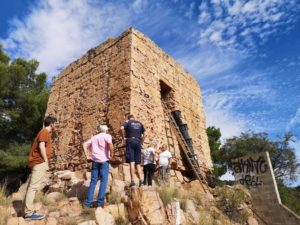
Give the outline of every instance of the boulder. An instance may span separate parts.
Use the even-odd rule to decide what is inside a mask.
[[[258,225],[258,222],[254,217],[250,216],[247,221],[248,225]]]
[[[121,180],[115,179],[114,178],[112,186],[112,190],[120,193],[124,191],[125,187],[125,182]]]
[[[72,217],[79,216],[81,214],[82,210],[82,208],[79,201],[78,202],[78,198],[74,197],[73,198],[69,198],[69,200],[68,204],[64,204],[60,210],[60,215],[63,216],[68,216]]]
[[[46,195],[46,199],[51,203],[55,203],[59,197],[60,196],[63,194],[60,192],[52,192]]]
[[[125,207],[123,203],[120,204],[108,205],[104,210],[111,214],[115,218],[120,217],[118,216],[125,218],[127,217],[126,212],[126,211]]]
[[[98,207],[95,212],[96,220],[99,225],[115,225],[115,220],[113,216],[102,208],[103,207]]]
[[[186,203],[186,212],[191,220],[196,223],[199,221],[200,216],[198,210],[197,211],[194,203],[192,200],[187,200]]]
[[[57,225],[57,221],[56,218],[52,217],[48,217],[46,223],[46,225]]]

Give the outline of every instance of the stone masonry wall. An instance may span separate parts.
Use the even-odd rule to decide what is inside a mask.
[[[124,121],[124,114],[129,113],[130,89],[130,82],[129,78],[130,70],[130,46],[131,40],[129,35],[124,35],[116,39],[110,39],[99,46],[90,50],[80,59],[72,63],[63,71],[59,75],[52,88],[47,110],[46,115],[53,114],[58,118],[59,124],[57,131],[57,137],[54,142],[54,164],[57,169],[81,169],[81,165],[86,164],[82,148],[83,142],[96,132],[96,128],[100,124],[106,123],[111,128],[111,133],[115,137],[122,121]]]
[[[265,153],[254,154],[243,157],[233,160],[232,164],[235,178],[237,183],[241,184],[247,187],[250,191],[254,203],[255,211],[261,218],[266,224],[279,225],[300,225],[300,217],[298,216],[281,203],[281,201],[277,187],[276,181],[274,175],[270,158],[268,152],[263,152]]]
[[[161,89],[161,81],[171,88],[168,101],[172,104],[168,104],[171,110],[180,110],[182,113],[183,122],[188,124],[189,133],[193,140],[194,149],[199,156],[199,161],[203,163],[206,167],[212,167],[212,163],[210,153],[206,131],[205,116],[202,103],[202,99],[200,89],[198,82],[169,56],[163,51],[153,42],[140,32],[134,30],[132,31],[131,78],[132,91],[131,98],[131,112],[144,122],[147,130],[147,135],[148,141],[153,140],[157,140],[161,143],[173,144],[168,142],[166,133],[169,128],[165,121],[166,119],[163,112]],[[173,153],[180,159],[180,153],[176,139],[173,133],[174,148]]]
[[[161,143],[168,143],[172,151],[179,160],[180,169],[185,169],[182,162],[177,140],[170,130],[170,126],[163,110],[162,101],[167,102],[170,109],[177,109],[182,111],[183,121],[188,124],[190,136],[193,138],[194,148],[204,166],[211,168],[212,165],[205,127],[205,116],[203,110],[200,88],[196,80],[155,44],[143,34],[131,28],[115,39],[110,39],[97,47],[90,50],[81,58],[72,63],[60,73],[52,88],[46,115],[52,114],[58,118],[59,124],[57,131],[57,136],[54,142],[54,158],[52,168],[79,170],[87,167],[81,144],[95,134],[97,125],[105,123],[111,128],[110,132],[114,138],[113,142],[119,144],[118,130],[125,119],[125,114],[133,113],[146,126],[146,138],[144,147],[148,147],[152,140],[157,140]],[[161,93],[161,85],[162,81],[169,89],[167,100],[162,100]],[[120,166],[119,170],[128,171],[127,164]],[[184,181],[180,178],[179,182]]]

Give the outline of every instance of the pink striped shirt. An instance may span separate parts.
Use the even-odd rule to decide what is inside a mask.
[[[109,160],[110,158],[109,144],[112,143],[112,136],[106,133],[100,133],[94,136],[86,142],[85,143],[87,147],[91,150],[91,160],[95,161],[96,162],[104,162]]]

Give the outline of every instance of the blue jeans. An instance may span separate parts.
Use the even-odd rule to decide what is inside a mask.
[[[100,188],[99,188],[97,204],[98,206],[102,206],[104,203],[104,201],[105,193],[108,181],[109,169],[109,163],[108,161],[100,163],[99,162],[95,162],[93,161],[92,163],[91,180],[86,201],[86,206],[89,207],[90,207],[93,201],[94,191],[98,180],[100,177]]]

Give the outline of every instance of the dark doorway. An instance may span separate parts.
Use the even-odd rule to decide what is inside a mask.
[[[166,99],[170,98],[170,94],[172,90],[172,88],[166,84],[166,83],[161,80],[160,81],[160,88],[161,96],[162,100],[168,100]]]

